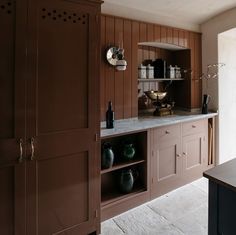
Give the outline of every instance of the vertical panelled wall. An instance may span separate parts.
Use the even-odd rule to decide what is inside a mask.
[[[101,16],[101,48],[102,52],[101,67],[101,97],[101,119],[104,120],[107,107],[108,101],[112,101],[115,114],[115,119],[121,119],[133,117],[137,116],[138,109],[137,98],[137,78],[138,74],[137,67],[138,52],[137,48],[137,44],[139,41],[139,24],[133,21],[116,17],[108,16]],[[123,72],[115,70],[115,68],[107,63],[105,57],[107,48],[111,46],[119,46],[125,48],[125,58],[128,64],[126,71]]]
[[[148,23],[141,22],[108,15],[102,15],[101,20],[101,48],[102,52],[101,65],[101,98],[101,120],[105,120],[105,114],[107,107],[108,101],[112,101],[115,114],[115,119],[122,119],[126,118],[137,117],[138,113],[138,65],[145,59],[165,58],[169,55],[165,50],[143,46],[138,46],[138,42],[153,42],[153,41],[173,44],[191,49],[191,79],[189,90],[191,91],[186,91],[186,99],[188,99],[188,108],[199,108],[201,105],[201,80],[199,79],[201,72],[201,34],[180,29]],[[126,71],[116,71],[115,68],[107,63],[105,57],[106,49],[111,46],[122,46],[125,50],[125,58],[128,64]]]

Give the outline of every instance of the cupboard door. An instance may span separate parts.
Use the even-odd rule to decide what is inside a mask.
[[[98,145],[95,136],[99,129],[98,94],[99,82],[99,58],[98,53],[99,49],[100,30],[98,17],[100,6],[96,4],[92,4],[87,1],[44,0],[37,1],[29,0],[29,67],[28,94],[27,133],[29,148],[27,154],[30,161],[27,168],[27,180],[29,200],[28,205],[28,218],[27,222],[29,234],[47,235],[52,234],[66,234],[70,235],[81,234],[87,234],[96,230],[98,222],[96,217],[100,199],[97,189],[100,165],[98,161],[97,149]],[[87,2],[87,5],[82,4]]]
[[[204,169],[205,169],[206,165],[206,160],[208,155],[207,146],[207,138],[205,134],[204,133],[200,133],[198,134],[186,136],[183,137],[183,176],[187,179],[193,179],[201,176]]]
[[[0,203],[0,234],[7,235],[25,235],[25,164],[24,159],[25,125],[25,58],[25,43],[24,36],[26,24],[24,16],[27,10],[25,1],[0,0],[0,29],[1,33],[0,40],[0,107],[1,111],[0,120]]]
[[[158,135],[159,130],[154,128],[153,133],[152,143],[153,153],[151,166],[152,168],[152,178],[151,197],[154,198],[167,192],[171,189],[177,187],[177,183],[180,177],[181,171],[182,171],[181,167],[182,161],[180,156],[181,152],[181,146],[180,131],[179,136],[168,140],[169,141],[159,141]]]

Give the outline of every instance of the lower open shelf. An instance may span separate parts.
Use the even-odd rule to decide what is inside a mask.
[[[109,192],[103,193],[101,199],[101,205],[102,207],[108,204],[113,203],[117,201],[119,201],[123,199],[130,198],[138,194],[139,193],[146,191],[146,188],[142,185],[138,184],[140,185],[135,185],[132,191],[132,192],[126,194],[122,193],[118,190],[113,190]]]
[[[104,174],[112,171],[121,169],[127,167],[135,165],[142,163],[146,162],[144,161],[146,160],[135,160],[131,161],[123,162],[116,164],[110,168],[106,169],[103,169],[101,172],[101,174]]]
[[[102,185],[101,190],[101,205],[102,207],[108,204],[116,203],[117,201],[121,201],[124,199],[131,198],[136,195],[147,190],[147,183],[146,166],[146,162],[142,162],[142,163],[117,170],[106,173],[101,175],[101,181]],[[132,191],[128,193],[123,193],[120,188],[120,181],[123,173],[129,172],[130,171],[131,171],[133,176],[133,180],[134,180]],[[129,179],[125,178],[122,178],[128,183],[129,185]]]

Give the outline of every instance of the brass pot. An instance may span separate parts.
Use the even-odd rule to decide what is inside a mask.
[[[159,100],[160,101],[164,99],[166,97],[167,93],[168,92],[163,92],[151,90],[143,92],[145,93],[147,97],[153,101]]]

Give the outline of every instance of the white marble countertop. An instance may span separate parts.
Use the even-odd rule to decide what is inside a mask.
[[[185,122],[198,120],[208,118],[206,119],[211,118],[218,115],[217,113],[210,113],[206,114],[194,113],[190,112],[178,111],[173,115],[161,117],[151,116],[145,116],[137,118],[126,119],[120,120],[115,121],[113,129],[106,129],[105,126],[105,122],[101,122],[101,138],[123,134],[128,133],[136,132],[153,128],[176,124]]]

